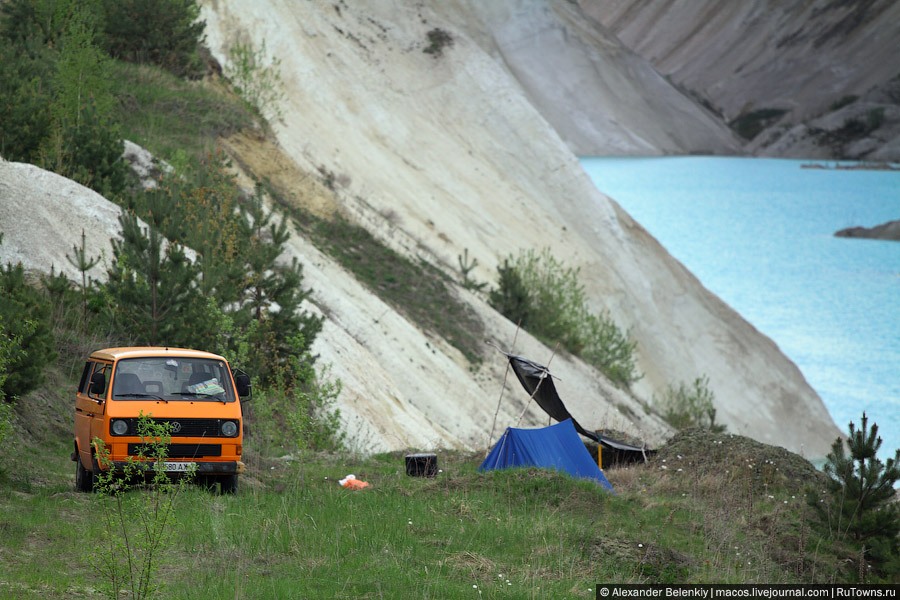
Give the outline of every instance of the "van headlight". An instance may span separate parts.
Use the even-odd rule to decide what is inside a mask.
[[[226,437],[235,437],[238,432],[238,424],[234,421],[226,421],[222,423],[221,428],[222,435]]]
[[[111,431],[113,435],[117,435],[121,436],[127,434],[129,429],[127,421],[120,419],[116,419],[111,422]]]

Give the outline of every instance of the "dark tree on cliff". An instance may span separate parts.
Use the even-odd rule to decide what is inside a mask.
[[[50,305],[39,289],[27,283],[23,266],[19,264],[0,267],[0,335],[8,348],[6,359],[6,378],[0,391],[0,400],[20,396],[37,387],[43,380],[43,369],[55,359],[54,340],[50,325]]]
[[[154,228],[142,228],[135,214],[126,212],[120,218],[122,238],[113,241],[113,262],[108,271],[107,290],[112,301],[112,315],[118,330],[128,334],[133,343],[151,345],[202,346],[198,341],[212,326],[204,312],[206,305],[200,294],[194,294],[197,268],[188,258],[183,247],[169,242]]]
[[[900,449],[895,451],[894,457],[883,462],[876,456],[882,445],[882,438],[878,436],[878,426],[874,423],[869,427],[867,415],[863,413],[859,430],[852,421],[849,425],[850,434],[846,442],[850,454],[845,453],[845,442],[839,438],[834,442],[823,471],[828,475],[828,496],[812,502],[823,522],[839,537],[847,537],[860,547],[863,555],[875,570],[877,575],[887,576],[900,574],[900,505],[896,502],[894,486],[900,478]]]
[[[311,292],[303,287],[302,267],[295,257],[289,262],[281,259],[289,236],[286,218],[275,221],[274,214],[264,208],[262,186],[257,186],[255,194],[241,206],[248,242],[245,263],[246,280],[239,308],[235,314],[235,322],[245,330],[258,364],[252,366],[264,382],[278,376],[290,383],[295,379],[302,379],[302,374],[295,369],[297,358],[308,356],[312,343],[322,327],[322,319],[303,310],[301,306]]]
[[[107,50],[112,57],[130,62],[155,64],[179,76],[190,76],[202,74],[203,67],[198,53],[204,41],[205,22],[199,19],[200,8],[195,0],[103,0],[105,15],[105,42]]]

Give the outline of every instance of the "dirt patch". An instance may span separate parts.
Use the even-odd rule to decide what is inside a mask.
[[[252,189],[255,179],[266,183],[273,188],[279,201],[289,203],[291,208],[300,208],[324,219],[329,219],[339,211],[339,205],[332,191],[323,183],[321,174],[302,170],[283,150],[272,138],[259,132],[244,131],[221,140],[222,147],[240,168],[240,177],[243,186]]]
[[[809,484],[820,482],[824,476],[806,459],[783,448],[764,444],[744,436],[725,433],[714,433],[704,429],[689,429],[678,433],[662,447],[650,462],[651,466],[668,471],[689,470],[699,477],[706,474],[717,474],[732,482],[737,481],[760,484],[766,486],[786,489],[794,493],[800,492]]]

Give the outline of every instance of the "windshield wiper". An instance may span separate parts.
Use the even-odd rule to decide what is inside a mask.
[[[149,398],[157,400],[166,401],[165,399],[159,396],[154,394],[138,393],[121,393],[117,394],[114,394],[113,398]]]

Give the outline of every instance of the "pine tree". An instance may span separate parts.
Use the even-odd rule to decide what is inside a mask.
[[[25,394],[42,383],[44,368],[55,360],[54,341],[50,325],[50,304],[37,288],[27,282],[22,264],[0,266],[0,319],[3,323],[3,329],[0,334],[15,342],[7,359],[7,375],[0,396],[7,399]]]
[[[61,39],[55,74],[52,81],[53,97],[50,107],[52,122],[50,136],[42,144],[42,166],[79,182],[109,197],[120,193],[125,189],[127,168],[121,159],[123,143],[112,117],[115,100],[110,79],[109,59],[95,43],[95,29],[102,20],[98,15],[94,2],[73,2],[69,9]]]
[[[73,255],[66,254],[67,261],[80,272],[82,281],[81,287],[83,324],[86,326],[88,315],[88,281],[87,272],[94,268],[100,261],[100,256],[92,257],[88,256],[86,245],[86,235],[84,230],[82,230],[80,247],[73,244]]]
[[[102,0],[106,14],[105,43],[109,54],[118,59],[138,63],[152,63],[180,76],[200,76],[203,68],[199,56],[199,51],[204,41],[205,22],[200,19],[200,7],[196,0]]]
[[[113,240],[113,263],[108,271],[107,289],[114,303],[113,312],[117,327],[136,343],[152,345],[190,346],[197,337],[205,337],[211,326],[205,300],[195,289],[197,271],[195,265],[190,261],[181,245],[169,242],[154,227],[142,228],[135,214],[126,212],[120,216],[122,239]]]
[[[255,372],[264,383],[276,375],[286,378],[288,384],[294,383],[306,371],[296,368],[298,360],[309,358],[311,345],[322,326],[322,319],[303,311],[301,306],[311,292],[303,287],[302,267],[295,257],[289,263],[281,260],[289,234],[287,222],[284,218],[275,224],[272,213],[265,209],[262,186],[257,186],[254,196],[243,205],[243,213],[250,241],[246,256],[247,285],[235,321],[246,330],[256,358]]]
[[[845,442],[838,438],[833,445],[823,469],[828,477],[828,496],[820,501],[811,500],[823,521],[840,537],[847,537],[860,547],[864,556],[880,574],[900,574],[900,505],[896,502],[894,485],[900,480],[900,449],[895,451],[894,457],[882,462],[877,455],[882,445],[882,439],[878,434],[878,426],[874,423],[869,428],[867,415],[863,413],[859,430],[851,421],[849,428],[850,434],[846,441],[849,455],[845,452]]]

